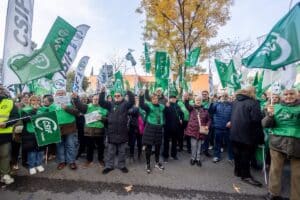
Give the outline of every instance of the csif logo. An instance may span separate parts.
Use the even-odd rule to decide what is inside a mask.
[[[40,131],[45,132],[51,134],[57,130],[58,128],[57,124],[56,123],[53,119],[46,117],[40,117],[35,120],[35,125]]]

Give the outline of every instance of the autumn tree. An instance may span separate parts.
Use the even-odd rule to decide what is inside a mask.
[[[74,81],[75,76],[75,72],[76,71],[72,70],[68,72],[67,75],[67,81],[66,88],[67,92],[72,92],[72,89]],[[85,92],[88,87],[90,83],[89,82],[87,77],[85,75],[83,79],[82,86],[82,87]]]
[[[185,78],[187,78],[186,69],[183,64],[189,52],[194,48],[200,46],[201,48],[201,57],[203,58],[207,57],[210,47],[208,43],[211,38],[215,37],[220,26],[223,26],[229,18],[229,9],[232,4],[232,0],[142,0],[140,6],[137,10],[138,13],[145,13],[145,24],[143,36],[145,41],[148,41],[155,50],[166,50],[171,55],[172,61],[172,69],[175,74],[179,72],[179,67],[181,67]]]

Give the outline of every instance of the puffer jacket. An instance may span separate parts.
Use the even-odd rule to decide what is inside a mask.
[[[198,114],[200,111],[200,121],[202,126],[207,126],[209,127],[211,122],[210,119],[208,112],[208,110],[203,108],[203,106],[198,107],[196,106],[195,105],[190,113],[190,118],[187,127],[185,131],[185,135],[193,137],[197,139],[197,140],[201,140],[205,139],[206,135],[202,133],[199,132],[200,128],[200,125],[198,119]]]
[[[230,121],[232,108],[232,104],[229,102],[216,102],[211,105],[209,109],[209,113],[213,118],[213,127],[219,129],[223,129],[221,130],[227,129],[226,124]]]
[[[289,157],[291,157],[300,158],[300,139],[298,138],[282,136],[274,135],[270,134],[269,139],[269,145],[271,149],[281,152],[285,154]],[[272,128],[277,126],[273,117],[266,115],[262,121],[262,126],[266,128]],[[299,100],[292,104],[289,105],[292,106],[300,106],[300,100]],[[297,117],[300,117],[300,113],[299,116]]]
[[[107,134],[109,143],[118,144],[124,143],[128,142],[128,110],[133,106],[135,102],[134,95],[132,92],[128,91],[127,93],[128,97],[128,101],[123,100],[119,102],[111,102],[105,101],[105,92],[101,92],[99,98],[99,105],[102,107],[107,109],[109,113],[108,114],[107,122],[108,124]]]

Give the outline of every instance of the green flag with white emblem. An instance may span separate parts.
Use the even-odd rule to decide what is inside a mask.
[[[220,80],[222,86],[224,89],[227,85],[227,83],[230,78],[228,75],[227,70],[228,72],[228,68],[226,64],[226,63],[220,61],[216,59],[215,58],[215,63]]]
[[[113,89],[115,93],[116,92],[123,94],[124,92],[124,86],[123,77],[120,71],[119,71],[115,73],[115,78],[114,85]]]
[[[300,1],[275,25],[267,36],[265,40],[259,48],[252,54],[246,58],[241,61],[243,65],[249,68],[264,68],[274,70],[297,61],[300,60],[300,25],[299,21],[300,17]]]
[[[157,87],[161,87],[165,90],[166,90],[168,86],[168,82],[170,66],[170,59],[166,52],[157,51],[155,55],[155,71],[156,85],[156,89]]]
[[[36,138],[38,146],[44,146],[50,144],[57,143],[61,141],[61,138],[60,129],[58,125],[57,119],[56,112],[46,112],[48,113],[39,114],[32,117],[31,120],[34,127],[35,133]]]
[[[61,63],[56,56],[56,54],[53,48],[49,45],[48,45],[43,48],[34,52],[32,56],[28,57],[26,56],[21,59],[18,59],[18,56],[13,57],[10,62],[10,66],[12,70],[13,70],[20,80],[22,84],[23,83],[40,78],[52,73],[62,70],[62,66]]]
[[[228,80],[227,81],[227,87],[234,89],[234,91],[239,90],[237,89],[241,89],[241,85],[240,82],[242,78],[242,74],[238,74],[235,68],[233,60],[231,60],[228,66],[227,73]]]
[[[195,48],[191,51],[189,53],[187,58],[185,62],[185,66],[188,67],[195,67],[197,63],[200,53],[200,47],[196,47],[198,48]]]

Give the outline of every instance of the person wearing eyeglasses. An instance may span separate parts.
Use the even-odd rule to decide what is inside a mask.
[[[269,145],[271,157],[271,163],[269,175],[269,187],[268,185],[269,192],[265,199],[269,200],[284,199],[280,195],[281,191],[282,175],[285,160],[289,160],[291,169],[291,181],[290,200],[296,200],[300,199],[300,127],[300,100],[297,96],[297,91],[294,89],[286,89],[283,93],[282,104],[269,105],[267,108],[267,115],[262,121],[262,125],[266,128],[270,128],[270,132]]]
[[[108,120],[107,118],[108,126],[107,131],[108,143],[106,161],[104,170],[101,172],[106,175],[114,169],[114,161],[117,150],[118,152],[118,168],[124,173],[128,173],[128,169],[127,169],[125,161],[126,157],[126,148],[128,140],[128,110],[135,104],[134,94],[127,88],[128,101],[124,100],[124,98],[121,90],[115,91],[114,96],[114,101],[110,102],[105,100],[106,95],[105,94],[105,88],[102,88],[99,97],[99,105],[104,108],[108,110]]]

